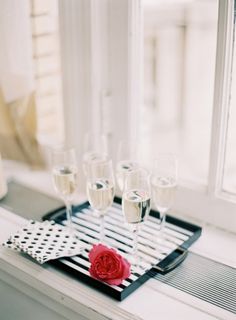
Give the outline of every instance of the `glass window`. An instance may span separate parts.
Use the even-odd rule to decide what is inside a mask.
[[[223,181],[223,190],[227,192],[236,195],[236,124],[236,107],[235,109],[236,101],[236,56],[235,43],[234,41],[233,59],[232,74],[231,91],[230,98],[229,103],[230,101],[230,107],[228,117],[228,125],[226,151]]]
[[[198,0],[192,1],[171,1],[143,0],[144,28],[143,32],[144,36],[143,91],[143,101],[140,114],[143,121],[139,121],[139,131],[143,160],[149,164],[155,154],[161,152],[173,152],[177,154],[180,160],[180,176],[181,180],[207,185],[211,130],[216,50],[218,6],[218,0],[202,1]]]

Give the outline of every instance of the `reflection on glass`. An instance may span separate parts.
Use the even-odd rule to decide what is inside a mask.
[[[108,208],[112,206],[115,190],[114,176],[113,172],[112,161],[110,159],[102,161],[94,162],[90,162],[87,167],[87,177],[86,175],[87,183],[87,194],[89,202],[95,213],[97,213],[100,218],[101,227],[100,230],[100,242],[104,242],[105,235],[104,232],[104,217],[106,213]]]

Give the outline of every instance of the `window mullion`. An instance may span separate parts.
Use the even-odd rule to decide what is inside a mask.
[[[232,48],[233,26],[233,10],[234,2],[230,0],[219,1],[218,32],[217,35],[217,45],[215,77],[214,93],[213,112],[212,120],[211,141],[208,183],[208,191],[211,196],[214,196],[220,193],[222,186],[223,173],[226,145],[227,126],[228,122],[229,102],[230,76],[232,61]]]
[[[91,105],[91,64],[90,21],[91,16],[90,1],[86,0],[71,0],[69,1],[59,0],[59,7],[60,41],[61,47],[61,60],[63,80],[63,98],[66,142],[77,147],[78,153],[81,154],[83,142],[84,132],[88,131],[90,123]]]
[[[111,69],[110,73],[111,87],[112,114],[111,119],[112,134],[113,156],[115,157],[117,151],[116,147],[120,139],[127,139],[136,135],[136,131],[139,114],[141,75],[141,46],[142,36],[141,32],[142,28],[141,21],[141,6],[139,0],[125,0],[115,1],[109,0],[109,54]]]

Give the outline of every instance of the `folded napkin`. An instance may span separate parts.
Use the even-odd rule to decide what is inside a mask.
[[[9,239],[1,245],[12,249],[23,252],[29,255],[42,264],[50,260],[56,259],[61,257],[72,256],[76,255],[81,253],[81,244],[74,234],[71,234],[66,227],[56,224],[52,221],[47,221],[41,222],[30,220],[25,226],[9,237]]]

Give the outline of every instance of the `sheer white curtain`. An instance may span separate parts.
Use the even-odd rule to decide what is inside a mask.
[[[32,56],[31,29],[29,11],[29,2],[26,0],[19,1],[15,0],[2,0],[0,3],[0,44],[1,48],[0,53],[0,151],[5,158],[23,161],[33,164],[42,164],[42,159],[38,149],[36,138],[36,114],[34,90],[33,67]]]

